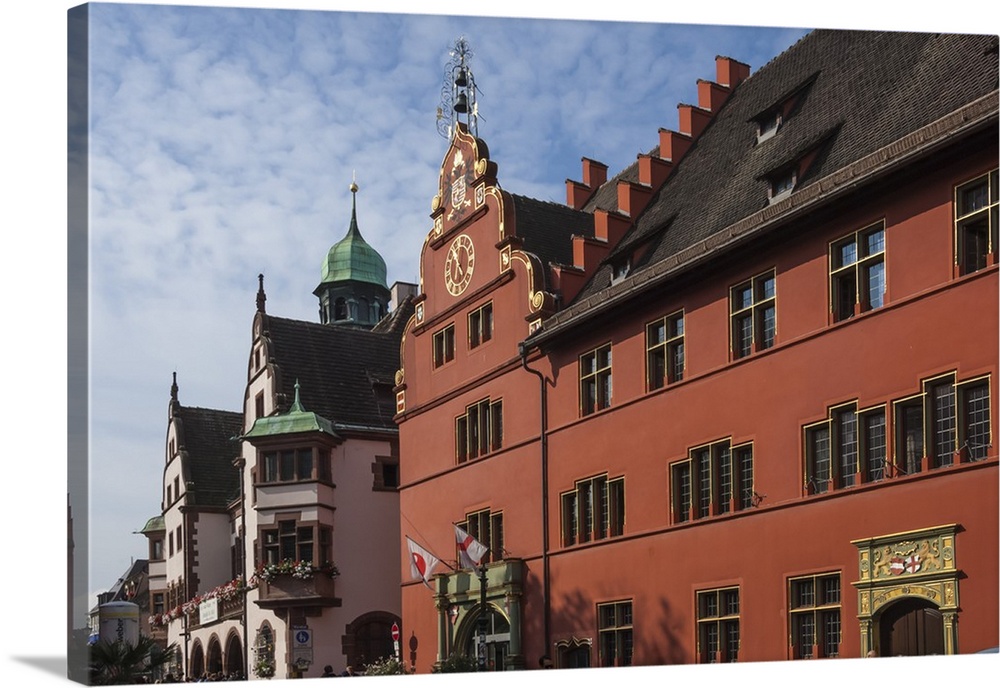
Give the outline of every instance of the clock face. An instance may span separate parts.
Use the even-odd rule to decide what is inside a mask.
[[[448,250],[445,266],[445,284],[450,294],[457,296],[464,292],[471,280],[474,268],[475,259],[473,242],[468,235],[461,234],[451,244]]]

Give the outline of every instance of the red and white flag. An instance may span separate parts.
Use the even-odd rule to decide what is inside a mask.
[[[459,563],[461,568],[475,568],[479,563],[483,556],[489,549],[457,525],[455,525],[456,541],[458,545],[459,553]]]
[[[420,577],[428,588],[431,588],[429,580],[435,566],[439,563],[438,559],[407,536],[406,538],[410,556],[411,574],[415,577]]]

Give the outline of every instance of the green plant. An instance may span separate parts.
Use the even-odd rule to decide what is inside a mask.
[[[153,669],[163,666],[170,661],[177,649],[176,643],[163,648],[148,636],[140,635],[136,644],[124,640],[114,641],[99,641],[90,647],[90,684],[95,685],[118,685],[139,683],[140,677],[149,675]]]
[[[477,671],[478,665],[475,658],[458,653],[454,653],[444,660],[437,666],[432,669],[433,673],[452,673],[473,672]]]
[[[365,666],[364,673],[366,676],[375,675],[398,675],[407,673],[406,669],[402,662],[392,656],[388,656],[374,661]]]
[[[267,655],[263,655],[258,657],[254,663],[253,668],[254,674],[259,678],[264,678],[268,679],[274,676],[275,672],[275,664],[273,659]]]

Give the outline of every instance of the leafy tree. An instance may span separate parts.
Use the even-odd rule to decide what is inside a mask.
[[[148,636],[140,636],[136,645],[124,640],[114,641],[100,640],[90,647],[91,685],[123,685],[139,683],[140,677],[148,675],[153,669],[168,664],[178,649],[174,642],[164,649]]]

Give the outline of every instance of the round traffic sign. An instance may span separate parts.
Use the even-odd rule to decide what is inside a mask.
[[[391,636],[394,641],[398,641],[400,637],[400,632],[398,624],[394,622],[391,628]]]

